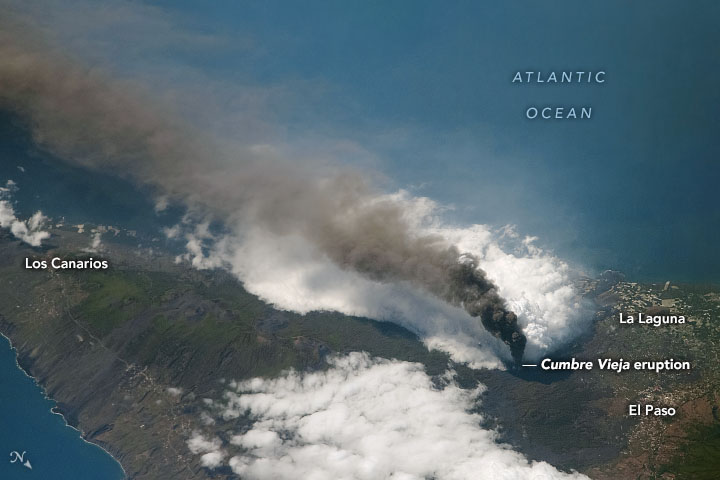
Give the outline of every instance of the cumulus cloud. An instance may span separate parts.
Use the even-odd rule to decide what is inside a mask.
[[[98,253],[102,248],[102,236],[101,232],[95,232],[92,237],[90,246],[85,249],[86,252],[91,253]]]
[[[226,418],[248,417],[252,424],[250,428],[231,437],[224,445],[196,435],[187,444],[193,453],[227,451],[229,467],[244,479],[295,479],[420,480],[431,478],[440,480],[485,479],[521,480],[588,479],[581,474],[561,472],[545,462],[531,462],[505,444],[497,443],[496,431],[481,428],[482,416],[474,412],[481,389],[463,390],[452,381],[450,371],[441,379],[428,377],[421,364],[372,358],[366,354],[354,352],[346,356],[332,357],[328,371],[303,374],[291,371],[275,379],[258,378],[236,383],[219,404],[220,412]]]
[[[0,187],[0,195],[8,195],[14,192],[18,189],[16,182],[11,179],[8,179],[4,187]]]
[[[224,452],[218,451],[214,451],[201,455],[201,465],[208,468],[216,468],[222,465],[222,462],[225,456]]]
[[[175,397],[179,396],[183,393],[183,389],[178,387],[169,387],[168,386],[167,391],[170,395]]]
[[[215,419],[207,412],[203,411],[200,416],[200,420],[204,425],[209,426],[215,424]]]
[[[157,213],[161,213],[165,211],[168,207],[169,205],[169,201],[167,197],[165,196],[160,196],[155,200],[154,211]]]
[[[222,443],[217,437],[209,439],[198,432],[194,432],[192,436],[187,443],[188,447],[193,454],[200,454],[200,462],[202,466],[210,468],[215,468],[220,466],[225,456],[225,452],[221,449]]]
[[[6,228],[18,239],[32,246],[37,247],[41,245],[42,241],[50,237],[50,233],[42,229],[48,218],[39,211],[32,215],[28,220],[24,221],[16,217],[14,209],[10,201],[6,199],[10,193],[17,188],[14,182],[10,179],[4,188],[0,192],[0,228]]]

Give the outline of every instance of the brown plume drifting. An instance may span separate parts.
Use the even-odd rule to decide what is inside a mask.
[[[485,328],[508,345],[515,361],[522,359],[526,340],[519,327],[515,314],[507,310],[494,285],[478,267],[476,258],[463,254],[441,237],[419,234],[411,225],[401,204],[378,194],[369,184],[366,175],[345,168],[320,177],[316,173],[269,157],[251,146],[234,146],[231,153],[217,147],[210,138],[184,124],[180,118],[134,85],[109,78],[99,70],[86,67],[58,51],[47,47],[25,28],[6,20],[0,20],[0,108],[13,112],[26,121],[38,145],[68,162],[129,177],[138,182],[151,185],[166,195],[208,212],[228,223],[251,222],[277,234],[297,234],[307,239],[338,266],[352,270],[378,282],[409,282],[479,318]]]

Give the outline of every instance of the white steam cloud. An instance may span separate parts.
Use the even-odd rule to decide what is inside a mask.
[[[200,268],[228,268],[241,279],[248,290],[279,308],[304,313],[315,310],[329,310],[398,323],[417,334],[430,347],[450,353],[455,361],[468,363],[473,368],[502,368],[501,360],[509,360],[507,348],[461,308],[451,306],[406,283],[389,284],[373,281],[357,273],[339,268],[301,237],[273,235],[262,229],[244,229],[228,234],[214,236],[209,232],[207,222],[175,225],[167,233],[169,238],[177,238],[184,228],[187,253],[178,258]],[[591,316],[583,314],[583,306],[572,286],[574,272],[566,263],[534,246],[531,239],[518,240],[515,231],[506,227],[499,234],[483,224],[458,229],[444,225],[439,215],[440,208],[429,199],[413,197],[404,192],[384,197],[402,206],[412,228],[420,234],[440,236],[463,251],[475,255],[512,310],[516,312],[528,340],[524,357],[533,361],[550,350],[558,348],[585,328]],[[506,253],[509,244],[517,244],[513,253]]]
[[[293,162],[293,155],[269,145],[232,144],[188,126],[170,107],[160,105],[134,84],[110,78],[100,69],[91,69],[42,41],[42,35],[34,35],[25,15],[0,18],[0,105],[25,119],[39,145],[72,163],[125,176],[154,187],[159,195],[158,211],[168,202],[183,202],[202,222],[184,233],[188,252],[185,258],[198,268],[229,267],[254,292],[278,306],[299,311],[329,309],[395,321],[411,328],[429,345],[449,350],[453,357],[482,367],[497,363],[497,358],[534,358],[565,341],[581,328],[566,265],[527,243],[522,254],[508,254],[479,226],[458,230],[426,217],[435,214],[434,203],[403,194],[385,195],[373,185],[372,176],[345,167],[307,168],[306,162]],[[222,223],[228,233],[217,239],[207,228],[210,221]]]
[[[158,214],[176,202],[188,206],[187,222],[167,230],[167,236],[184,240],[188,252],[180,257],[198,268],[228,268],[253,292],[279,307],[301,312],[324,309],[394,321],[416,332],[429,347],[442,349],[474,367],[498,367],[511,356],[508,346],[532,358],[563,343],[582,327],[567,265],[535,247],[531,240],[520,241],[519,250],[509,253],[501,237],[483,225],[459,229],[441,222],[435,203],[403,193],[386,195],[372,184],[372,174],[336,167],[313,168],[289,149],[238,131],[239,142],[198,130],[136,83],[119,80],[100,68],[91,68],[68,55],[65,45],[49,46],[31,13],[14,15],[9,9],[0,19],[0,108],[13,112],[29,127],[37,144],[67,162],[131,179],[156,189]],[[194,433],[187,446],[207,469],[227,465],[245,478],[374,479],[469,479],[538,480],[587,478],[578,474],[563,474],[544,462],[532,462],[498,442],[496,432],[480,428],[481,417],[473,412],[478,393],[461,389],[449,379],[439,388],[418,364],[377,359],[356,353],[332,359],[329,371],[304,374],[290,372],[276,379],[257,379],[237,384],[221,404],[221,419],[248,414],[253,422],[251,430],[240,431],[227,443],[210,431]],[[3,225],[40,244],[42,215],[27,222],[18,221],[9,203],[0,204]],[[215,419],[206,416],[200,422],[210,429]],[[214,222],[223,226],[222,235],[208,227]],[[492,307],[488,318],[471,317]],[[501,327],[491,334],[486,327],[494,322]],[[515,337],[523,330],[522,342]]]
[[[478,479],[483,480],[580,480],[588,477],[577,473],[563,473],[544,462],[531,462],[505,445],[497,443],[497,432],[481,428],[482,416],[472,412],[481,389],[472,391],[459,388],[452,380],[451,372],[434,381],[419,364],[393,360],[373,359],[366,354],[356,353],[330,359],[331,368],[323,372],[301,374],[291,371],[276,379],[257,378],[233,384],[222,401],[216,403],[217,412],[227,420],[248,415],[253,427],[232,437],[224,445],[218,438],[208,439],[197,433],[187,444],[193,453],[203,453],[202,465],[220,465],[227,454],[230,458],[226,462],[235,473],[247,479],[381,480],[421,480],[429,478],[440,480]]]

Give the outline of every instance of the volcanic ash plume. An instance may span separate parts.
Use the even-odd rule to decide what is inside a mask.
[[[0,41],[0,106],[26,119],[38,144],[67,161],[87,167],[127,176],[140,183],[150,184],[169,197],[224,223],[238,233],[250,226],[258,226],[273,234],[301,236],[341,268],[354,271],[378,282],[407,282],[465,310],[474,317],[479,317],[485,328],[508,345],[515,361],[522,359],[526,339],[519,328],[516,315],[507,310],[494,285],[479,268],[475,257],[461,254],[458,249],[437,236],[419,234],[407,220],[403,204],[383,196],[371,187],[365,175],[340,169],[315,171],[291,166],[289,162],[264,153],[252,145],[236,145],[224,150],[209,136],[188,125],[127,84],[108,78],[96,69],[90,69],[51,49],[11,25],[5,25]]]
[[[402,220],[391,216],[378,225],[380,231],[351,241],[325,245],[324,251],[342,267],[350,268],[378,281],[406,281],[423,288],[438,297],[456,306],[464,308],[471,316],[480,318],[484,327],[509,346],[513,358],[517,363],[522,359],[526,340],[518,325],[517,316],[506,308],[504,300],[498,295],[496,286],[478,266],[476,257],[468,254],[461,254],[455,246],[445,246],[443,239],[430,236],[413,237],[408,226],[399,230],[395,236],[386,236],[385,241],[377,242],[382,233],[387,234],[387,230],[404,226]]]
[[[494,284],[478,266],[477,258],[469,254],[464,254],[439,235],[418,234],[408,221],[403,203],[387,197],[380,199],[367,194],[354,196],[353,201],[340,202],[352,206],[339,212],[328,212],[321,222],[312,222],[312,230],[304,233],[339,266],[356,271],[374,280],[382,282],[405,281],[420,287],[447,302],[463,308],[473,317],[479,317],[484,327],[510,347],[512,356],[517,363],[521,360],[527,339],[521,331],[515,314],[507,309]],[[335,197],[346,195],[338,193]]]
[[[509,346],[513,358],[517,364],[521,362],[526,343],[526,338],[519,328],[516,315],[505,308],[504,302],[497,293],[496,288],[486,277],[483,271],[477,267],[475,258],[465,255],[463,261],[450,268],[450,281],[446,298],[449,302],[461,304],[472,317],[480,317],[484,327]]]

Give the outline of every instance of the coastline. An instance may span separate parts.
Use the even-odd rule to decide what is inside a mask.
[[[110,452],[104,447],[85,438],[85,432],[83,432],[79,425],[75,426],[70,423],[60,409],[58,402],[49,395],[45,387],[20,364],[19,359],[19,351],[13,343],[12,339],[2,332],[0,332],[0,336],[8,341],[9,345],[14,357],[15,365],[19,370],[37,386],[44,398],[54,404],[49,411],[52,414],[61,417],[65,426],[77,432],[81,441],[85,443],[101,450],[118,465],[123,473],[123,478],[126,480],[129,478],[127,472],[121,462]]]

